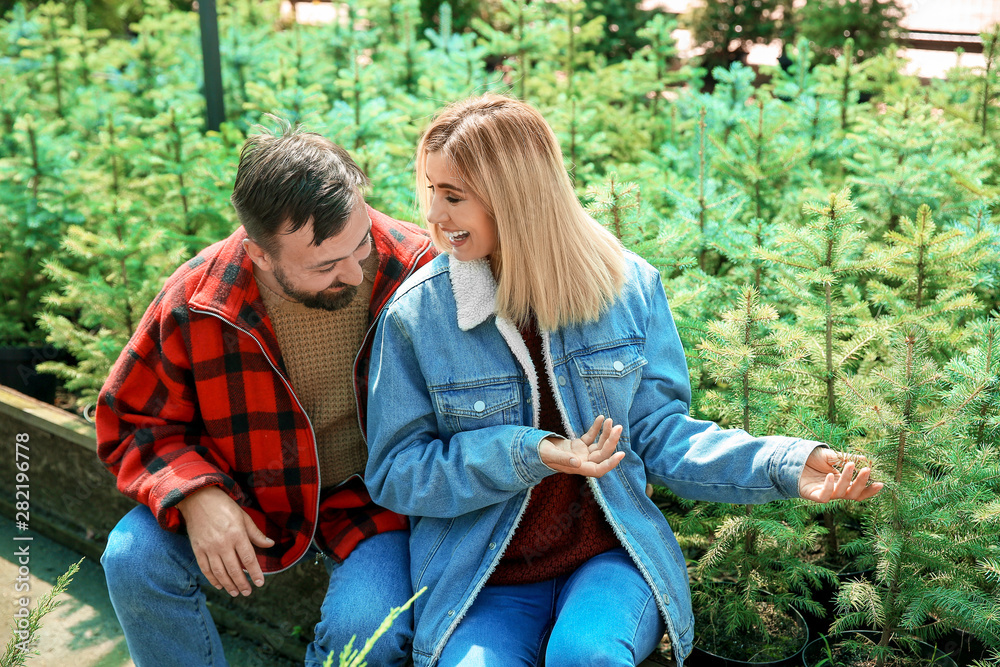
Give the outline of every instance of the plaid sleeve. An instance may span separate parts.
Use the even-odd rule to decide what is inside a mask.
[[[182,305],[157,317],[161,295],[144,317],[139,329],[120,356],[100,393],[96,414],[98,454],[103,463],[116,476],[119,490],[128,497],[148,506],[164,529],[176,531],[183,523],[175,504],[192,493],[207,486],[218,485],[233,493],[234,483],[213,458],[194,398],[193,382],[184,339],[187,311]]]

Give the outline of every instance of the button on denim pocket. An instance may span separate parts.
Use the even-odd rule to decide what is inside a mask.
[[[446,426],[452,433],[468,431],[491,426],[516,424],[520,423],[521,390],[518,382],[501,382],[497,383],[431,388],[431,393],[436,411],[441,415]]]
[[[595,415],[600,414],[610,417],[617,423],[625,423],[628,417],[628,407],[637,388],[642,374],[642,368],[648,361],[641,355],[639,345],[629,344],[589,352],[575,356],[573,362],[586,388]]]

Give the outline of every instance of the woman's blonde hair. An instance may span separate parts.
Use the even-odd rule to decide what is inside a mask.
[[[418,146],[416,162],[417,193],[425,215],[429,209],[430,197],[425,168],[428,153],[440,153],[463,183],[463,187],[478,199],[497,226],[498,244],[491,258],[498,283],[496,312],[522,327],[534,312],[540,328],[551,331],[566,325],[596,320],[603,309],[617,298],[624,282],[624,256],[620,242],[585,212],[578,200],[563,163],[562,154],[555,135],[539,112],[524,102],[492,93],[446,106],[425,132]],[[428,225],[435,244],[445,252],[451,247],[435,225]]]

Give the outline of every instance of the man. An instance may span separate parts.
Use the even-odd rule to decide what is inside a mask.
[[[391,607],[402,605],[411,594],[406,519],[372,503],[361,478],[368,455],[363,433],[369,354],[378,314],[401,282],[435,254],[423,229],[385,216],[364,204],[362,191],[369,181],[344,150],[318,135],[283,126],[277,133],[250,136],[241,153],[232,200],[242,225],[230,238],[210,246],[173,273],[115,365],[101,393],[96,415],[99,457],[117,478],[119,490],[140,503],[111,531],[103,562],[113,603],[137,667],[226,665],[218,634],[205,607],[204,582],[237,596],[263,584],[263,574],[284,570],[305,557],[314,543],[325,555],[330,582],[306,665],[320,665],[330,650],[340,651],[354,633],[362,640],[374,632]],[[397,665],[406,661],[413,617],[402,617],[367,657],[370,665]]]

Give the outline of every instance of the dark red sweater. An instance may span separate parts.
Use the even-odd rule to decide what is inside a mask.
[[[534,488],[527,508],[500,562],[488,581],[490,585],[528,584],[549,580],[574,571],[590,558],[620,545],[583,476],[561,473],[548,476]],[[540,402],[540,429],[560,433],[564,430],[543,357],[542,340],[534,320],[521,333],[538,373]]]

